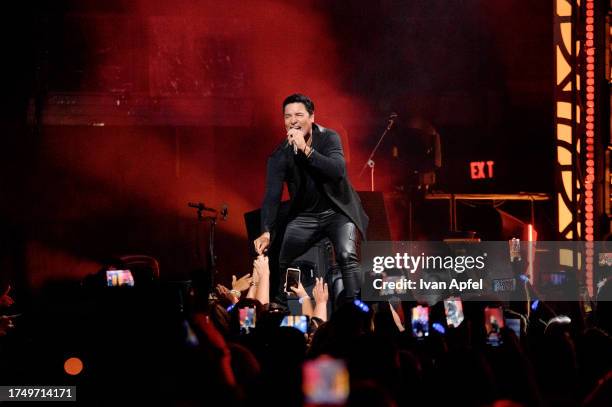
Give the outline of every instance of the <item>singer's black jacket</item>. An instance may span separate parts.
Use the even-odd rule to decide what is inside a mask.
[[[314,150],[306,162],[319,174],[323,184],[323,191],[332,202],[357,226],[364,240],[366,239],[366,232],[369,219],[362,207],[360,199],[350,184],[347,176],[343,151],[339,135],[334,131],[313,123],[312,134],[313,141],[311,146]],[[289,192],[291,199],[289,214],[289,220],[296,216],[295,202],[300,200],[302,177],[295,162],[296,158],[292,147],[285,141],[268,158],[267,167],[266,190],[262,208],[262,232],[270,232],[273,240],[283,186],[283,182],[287,182]]]

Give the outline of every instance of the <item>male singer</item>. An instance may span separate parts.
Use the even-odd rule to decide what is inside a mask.
[[[339,135],[334,131],[314,123],[314,103],[304,94],[292,94],[285,99],[282,106],[287,139],[268,157],[265,197],[262,206],[262,233],[254,242],[256,252],[262,254],[269,246],[274,234],[284,181],[287,183],[291,200],[288,223],[281,246],[279,261],[281,281],[278,298],[283,298],[282,294],[286,270],[293,260],[301,255],[324,236],[328,237],[334,246],[337,261],[341,269],[346,299],[351,300],[359,295],[360,269],[357,252],[360,233],[365,239],[368,217],[363,210],[359,197],[353,189],[347,177],[343,151]]]

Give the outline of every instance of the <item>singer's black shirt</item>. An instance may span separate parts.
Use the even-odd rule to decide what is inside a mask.
[[[323,190],[323,184],[324,180],[319,178],[309,165],[305,156],[301,155],[296,158],[296,164],[303,181],[296,195],[296,209],[298,213],[320,213],[335,207],[328,198]]]

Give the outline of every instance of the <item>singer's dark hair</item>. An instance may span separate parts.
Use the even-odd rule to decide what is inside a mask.
[[[314,113],[315,107],[313,101],[309,97],[299,93],[294,94],[290,95],[283,101],[282,109],[284,114],[284,110],[287,105],[293,103],[302,103],[305,107],[310,116]]]

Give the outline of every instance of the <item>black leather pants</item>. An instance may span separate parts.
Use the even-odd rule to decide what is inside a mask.
[[[286,270],[293,260],[303,254],[314,244],[324,237],[328,237],[333,244],[337,262],[341,269],[346,300],[351,300],[359,295],[360,281],[361,276],[358,255],[359,233],[355,224],[345,215],[331,209],[321,213],[303,213],[289,222],[286,229],[279,256],[279,267],[281,279],[279,290],[280,295],[283,290]]]

